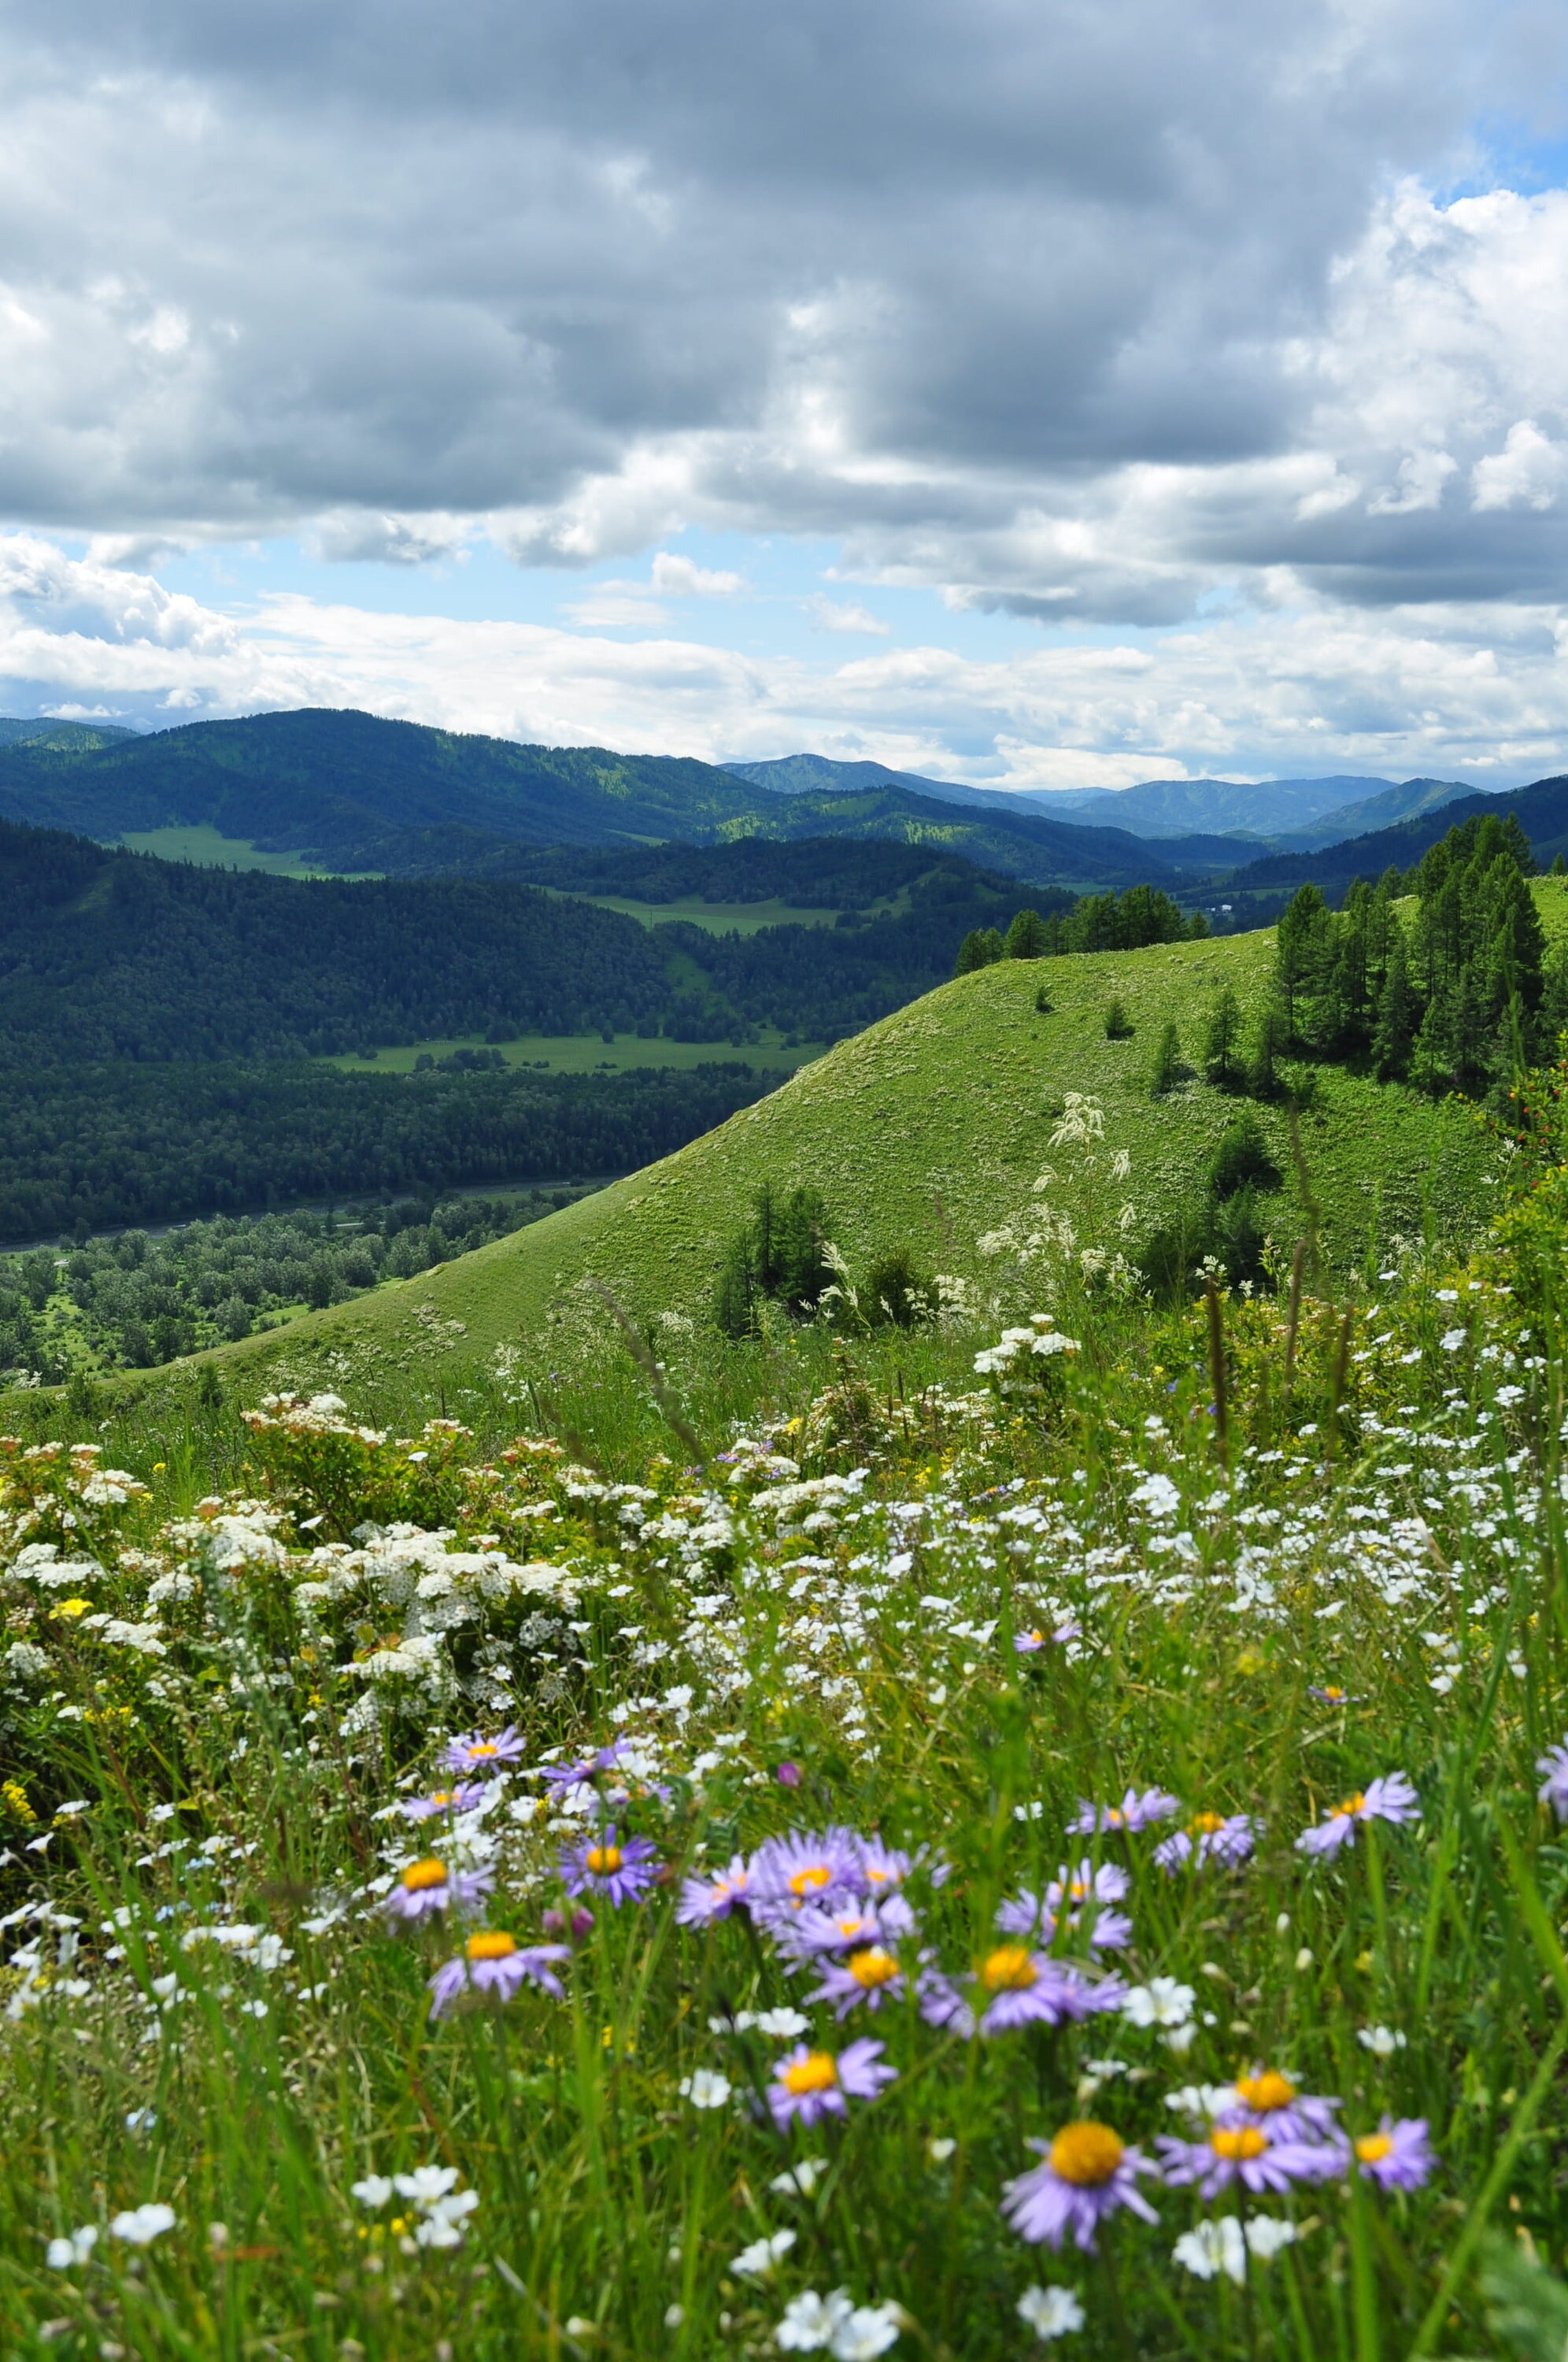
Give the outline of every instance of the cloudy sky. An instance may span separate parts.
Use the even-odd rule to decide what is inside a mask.
[[[0,711],[100,713],[149,726],[282,705],[332,702],[521,737],[723,757],[821,749],[998,785],[1113,786],[1164,773],[1426,772],[1504,786],[1568,766],[1568,19],[1559,6],[1439,0],[12,0],[0,20]]]

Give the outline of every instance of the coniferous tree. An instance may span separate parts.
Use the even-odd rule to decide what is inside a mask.
[[[1408,1068],[1419,1013],[1410,979],[1404,929],[1396,916],[1390,935],[1372,1044],[1373,1067],[1379,1081],[1401,1078]]]
[[[1005,955],[1010,958],[1038,958],[1045,955],[1050,948],[1050,939],[1045,922],[1034,910],[1026,908],[1018,911],[1012,919],[1004,940]]]
[[[1201,1055],[1204,1080],[1226,1091],[1240,1088],[1243,1074],[1241,1053],[1242,1019],[1235,992],[1228,986],[1221,989],[1206,1020]]]
[[[1316,1046],[1318,999],[1325,982],[1325,969],[1331,952],[1331,929],[1321,891],[1310,882],[1301,887],[1279,919],[1275,933],[1275,989],[1283,1010],[1288,1041]]]
[[[1176,1087],[1182,1076],[1181,1045],[1177,1028],[1174,1021],[1167,1021],[1162,1032],[1156,1050],[1150,1080],[1151,1096],[1157,1098],[1166,1096]]]
[[[1002,938],[995,928],[971,930],[964,938],[959,949],[954,971],[955,976],[965,975],[993,964],[1002,958],[1004,952]]]
[[[1255,1034],[1246,1067],[1246,1088],[1252,1098],[1267,1100],[1275,1097],[1278,1090],[1277,1060],[1288,1044],[1285,1019],[1278,1000],[1270,993],[1265,998],[1259,1013]]]

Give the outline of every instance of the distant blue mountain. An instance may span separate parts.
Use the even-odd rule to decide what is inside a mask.
[[[1054,818],[1113,827],[1150,841],[1223,837],[1295,851],[1307,850],[1419,816],[1474,789],[1463,783],[1419,778],[1399,783],[1363,775],[1335,775],[1252,783],[1212,778],[1149,781],[1122,789],[1021,790],[982,789],[893,769],[869,760],[842,761],[809,753],[767,761],[728,763],[723,767],[755,785],[786,795],[857,792],[895,786],[938,800],[990,809],[1028,809]]]

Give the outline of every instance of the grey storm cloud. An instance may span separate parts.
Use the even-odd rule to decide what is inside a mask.
[[[1430,383],[1423,337],[1498,224],[1391,214],[1400,176],[1460,167],[1477,116],[1518,111],[1561,77],[1563,40],[1549,20],[1444,0],[1307,0],[1288,13],[1238,1],[801,0],[785,15],[735,0],[15,0],[0,33],[0,509],[19,524],[90,532],[133,552],[174,540],[304,528],[320,553],[421,565],[481,527],[521,559],[571,565],[635,546],[690,522],[845,535],[863,570],[1017,613],[1171,621],[1221,574],[1286,568],[1338,600],[1535,596],[1564,555],[1554,470],[1568,385],[1555,345],[1516,389],[1507,333],[1469,343]]]

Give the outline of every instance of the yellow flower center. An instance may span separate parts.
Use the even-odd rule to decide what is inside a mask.
[[[1052,2141],[1048,2161],[1056,2177],[1080,2188],[1099,2186],[1110,2181],[1121,2165],[1124,2152],[1123,2142],[1110,2127],[1087,2119],[1064,2127]]]
[[[1104,1816],[1104,1826],[1114,1828],[1123,1826],[1124,1816],[1120,1808],[1109,1808]]]
[[[1353,2144],[1356,2155],[1362,2163],[1370,2164],[1380,2161],[1390,2154],[1394,2146],[1392,2136],[1386,2133],[1381,2132],[1357,2138]]]
[[[447,1883],[448,1874],[446,1865],[436,1858],[426,1858],[409,1866],[402,1874],[402,1883],[406,1890],[413,1893],[426,1891]]]
[[[827,1867],[813,1865],[801,1871],[792,1876],[789,1882],[790,1892],[799,1899],[803,1899],[808,1893],[818,1892],[831,1883],[832,1872]]]
[[[1193,1835],[1214,1834],[1224,1827],[1224,1816],[1213,1812],[1203,1812],[1194,1816],[1188,1823],[1188,1832]]]
[[[889,1952],[880,1947],[871,1947],[855,1952],[847,1959],[846,1969],[857,1984],[868,1992],[886,1985],[900,1974],[897,1960]]]
[[[618,1871],[622,1867],[623,1856],[620,1847],[613,1845],[591,1848],[584,1856],[585,1866],[591,1874],[598,1876],[607,1876]]]
[[[478,1741],[469,1746],[467,1751],[470,1760],[493,1758],[499,1752],[494,1742]]]
[[[1277,2070],[1266,2070],[1255,2076],[1237,2079],[1235,2088],[1242,2100],[1258,2114],[1265,2114],[1288,2106],[1297,2095],[1296,2087]]]
[[[1086,1899],[1089,1892],[1088,1884],[1082,1880],[1076,1878],[1069,1882],[1068,1891],[1069,1898],[1079,1903]]]
[[[1352,1816],[1362,1809],[1365,1801],[1364,1792],[1357,1792],[1333,1809],[1331,1817],[1343,1817]]]
[[[1010,1990],[1023,1991],[1031,1989],[1039,1980],[1027,1947],[1019,1943],[997,1948],[982,1963],[979,1971],[980,1981],[988,1992],[994,1992]]]
[[[1038,1628],[1033,1628],[1024,1637],[1031,1642],[1037,1645],[1043,1645],[1044,1638],[1043,1631]]]
[[[1267,2134],[1256,2127],[1249,2126],[1238,2128],[1216,2128],[1210,2135],[1211,2145],[1217,2156],[1223,2159],[1239,2162],[1253,2159],[1264,2153],[1269,2145]]]
[[[803,2059],[784,2065],[779,2070],[779,2079],[787,2091],[797,2097],[834,2088],[838,2080],[835,2061],[830,2054],[815,2050]]]
[[[1341,1703],[1344,1701],[1346,1694],[1338,1685],[1326,1685],[1321,1693],[1323,1703]]]
[[[518,1948],[511,1935],[497,1931],[483,1931],[472,1935],[467,1939],[466,1953],[470,1963],[499,1959],[513,1956]]]

